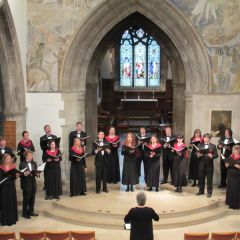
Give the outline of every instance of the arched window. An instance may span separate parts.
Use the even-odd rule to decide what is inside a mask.
[[[123,33],[120,44],[120,87],[150,87],[152,88],[160,86],[160,47],[156,40],[147,33],[140,28],[136,29],[131,27]]]

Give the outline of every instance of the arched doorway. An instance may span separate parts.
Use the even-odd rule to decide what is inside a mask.
[[[1,34],[0,39],[0,92],[1,96],[0,103],[0,123],[2,124],[4,119],[16,121],[17,136],[20,136],[21,131],[25,128],[25,113],[26,109],[25,102],[25,87],[23,74],[21,61],[16,32],[13,20],[9,6],[7,1],[3,1],[0,7],[0,30]]]
[[[173,119],[176,131],[183,131],[185,123],[188,122],[185,133],[188,138],[192,133],[191,119],[192,113],[191,94],[195,92],[208,92],[209,88],[210,70],[209,60],[206,51],[200,38],[185,16],[172,4],[169,1],[165,0],[158,4],[153,0],[145,1],[123,0],[114,0],[112,1],[105,1],[92,12],[86,20],[80,26],[65,55],[61,77],[61,85],[63,93],[63,97],[66,106],[73,106],[69,109],[65,108],[66,123],[69,130],[74,126],[74,122],[79,119],[86,122],[87,130],[90,135],[95,137],[97,129],[97,107],[96,103],[98,76],[99,67],[104,56],[111,42],[111,36],[115,33],[113,29],[119,26],[118,24],[132,14],[138,12],[154,24],[171,42],[167,48],[171,47],[174,53],[169,60],[173,71],[174,85],[173,114]],[[75,106],[79,112],[70,112]]]
[[[99,44],[98,49],[108,45],[112,52],[113,56],[111,60],[112,66],[108,66],[112,71],[112,79],[100,79],[100,85],[103,96],[97,100],[101,100],[98,109],[98,125],[99,129],[105,129],[106,126],[114,122],[118,129],[123,129],[126,131],[134,131],[141,125],[145,126],[151,131],[157,131],[158,123],[172,123],[172,116],[168,115],[173,112],[172,98],[173,85],[179,89],[175,94],[175,98],[178,97],[178,101],[181,100],[182,104],[176,108],[178,111],[173,120],[173,127],[179,131],[184,132],[185,122],[185,106],[184,101],[185,79],[182,61],[178,51],[169,37],[154,23],[139,12],[135,12],[121,21],[111,29]],[[120,86],[120,43],[122,36],[126,29],[137,29],[133,31],[141,29],[144,34],[143,37],[148,42],[147,38],[152,38],[160,47],[159,53],[160,67],[160,85],[153,87],[147,85],[147,77],[148,67],[145,67],[145,86],[139,87],[124,87]],[[145,57],[146,61],[143,65],[147,65],[149,51],[145,48]],[[179,79],[183,79],[181,88],[179,88]],[[144,44],[144,40],[137,40],[135,36],[136,43],[140,42]],[[170,68],[172,77],[168,78],[168,72]],[[111,114],[108,117],[105,110]],[[131,79],[132,84],[135,82]],[[132,68],[135,65],[131,64]],[[134,70],[132,70],[134,77]],[[86,110],[86,117],[88,116]],[[89,121],[91,116],[89,114]],[[132,48],[131,51],[135,52]]]

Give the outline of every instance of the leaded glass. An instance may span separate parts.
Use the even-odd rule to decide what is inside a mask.
[[[132,51],[132,46],[128,40],[125,40],[121,46],[120,50],[120,54],[121,72],[121,78],[120,85],[125,87],[132,86],[132,64],[133,60]]]
[[[160,48],[156,41],[154,40],[153,39],[148,47],[148,86],[152,87],[159,86],[160,86]]]
[[[140,43],[135,46],[134,57],[135,60],[134,65],[135,65],[134,72],[135,72],[134,77],[134,86],[140,86],[145,87],[146,85],[146,46],[141,43]]]
[[[143,29],[130,27],[123,33],[120,44],[120,86],[125,87],[160,87],[160,52],[161,50],[159,44],[147,33]]]

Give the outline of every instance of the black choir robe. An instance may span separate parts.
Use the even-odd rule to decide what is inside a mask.
[[[106,141],[110,144],[111,152],[109,155],[109,158],[107,170],[107,179],[108,183],[116,183],[120,182],[120,173],[119,160],[118,149],[120,145],[120,142],[118,142],[120,140],[119,136],[116,136],[112,138],[110,136],[106,136]],[[119,143],[115,144],[113,143],[117,142]]]
[[[74,142],[74,138],[81,138],[79,139],[87,137],[87,133],[83,131],[79,132],[78,133],[76,129],[75,131],[70,132],[69,137],[69,149],[73,146]],[[86,146],[87,144],[87,139],[84,139],[82,142],[82,146]]]
[[[37,187],[36,181],[36,177],[37,175],[33,172],[37,170],[37,164],[35,161],[31,161],[29,162],[31,165],[31,174],[27,176],[26,177],[23,173],[21,176],[21,188],[23,192],[23,213],[22,211],[23,216],[28,216],[33,213],[34,213],[35,198]],[[21,170],[27,168],[29,168],[25,171],[30,171],[30,169],[27,161],[25,160],[20,163],[19,168]]]
[[[46,161],[45,169],[44,174],[45,172],[45,182],[46,192],[46,196],[58,197],[58,196],[62,195],[62,188],[61,173],[61,169],[60,162],[62,161],[62,157],[60,156],[58,161],[53,160],[62,153],[61,152],[58,148],[55,152],[50,152],[50,150],[48,150],[44,151],[43,160],[45,163]],[[51,159],[50,163],[46,160]]]
[[[168,180],[169,170],[170,172],[171,178],[171,182],[173,182],[173,173],[172,169],[173,161],[173,153],[171,149],[176,142],[176,137],[173,135],[169,136],[170,139],[169,146],[165,147],[165,143],[167,142],[163,141],[163,139],[166,140],[167,138],[167,136],[163,137],[161,143],[162,147],[163,161],[163,182],[165,182],[165,184]]]
[[[100,146],[100,142],[98,138],[93,144],[92,148],[92,152],[95,156],[95,160],[94,164],[95,166],[96,184],[96,192],[99,192],[101,189],[101,182],[103,186],[103,190],[107,190],[107,169],[109,158],[109,154],[111,153],[107,153],[106,149],[109,149],[110,151],[110,146],[108,142],[104,140],[103,139],[103,144],[105,149],[96,153],[95,150],[98,150],[96,149],[100,147],[96,145],[99,144]],[[96,142],[97,144],[94,143]],[[103,150],[103,155],[102,153]]]
[[[228,158],[232,153],[232,148],[234,145],[233,138],[231,137],[228,139],[224,137],[221,137],[218,145],[217,146],[218,149],[220,149],[222,155],[226,158]],[[224,187],[226,186],[227,174],[227,167],[226,169],[224,158],[223,160],[221,156],[220,158],[220,165],[221,181],[220,186]],[[221,142],[224,146],[224,141],[229,145],[225,145],[225,147],[221,148],[219,146]]]
[[[2,226],[10,226],[15,224],[18,220],[17,200],[16,191],[15,181],[16,177],[12,177],[7,180],[0,185],[0,211],[1,215],[0,220]],[[5,170],[4,166],[0,166],[0,180],[4,179],[4,174],[8,171],[6,170]],[[15,164],[12,168],[16,168]]]
[[[29,151],[35,152],[35,148],[32,141],[30,140],[29,140],[26,142],[25,143],[23,139],[18,143],[17,150],[18,154],[20,157],[20,162],[23,162],[25,160],[24,153],[27,150],[31,150]]]
[[[70,192],[72,196],[80,195],[86,192],[87,192],[86,183],[85,170],[86,166],[86,162],[85,157],[84,157],[80,159],[75,156],[82,157],[84,154],[84,149],[80,150],[76,149],[75,147],[71,147],[69,157],[70,162],[71,160],[70,175]]]
[[[176,142],[174,145],[174,149],[179,150],[183,149],[179,154],[175,151],[173,151],[173,184],[175,187],[179,187],[186,186],[187,184],[186,172],[187,170],[187,163],[186,159],[187,155],[187,148],[185,144],[178,145]]]
[[[213,154],[213,158],[209,158],[207,154],[202,154],[204,155],[199,158],[199,181],[198,183],[200,192],[204,192],[205,186],[205,176],[207,176],[207,187],[208,193],[212,194],[213,184],[214,163],[214,158],[215,160],[218,156],[216,145],[209,143],[208,148],[209,148],[209,152]],[[205,148],[205,144],[204,143],[200,143],[198,148],[200,149],[200,150]]]
[[[139,183],[139,172],[138,165],[137,161],[139,157],[139,152],[138,148],[130,149],[128,146],[124,145],[122,147],[121,153],[124,157],[123,163],[122,182],[123,185],[135,185]]]
[[[200,146],[198,145],[203,142],[203,139],[201,137],[198,142],[194,137],[192,139],[191,137],[189,149],[192,149],[190,159],[189,170],[188,179],[194,180],[194,181],[198,180],[199,170],[199,160],[196,155],[196,149],[193,145],[193,143],[196,147]]]
[[[227,169],[227,180],[226,199],[226,204],[230,207],[228,208],[236,209],[240,209],[240,169],[237,168],[233,165],[238,164],[236,165],[240,166],[240,156],[236,157],[233,155],[229,156],[225,161],[230,164],[229,165]]]
[[[148,166],[147,161],[144,150],[145,146],[144,144],[148,144],[150,137],[148,134],[142,135],[140,134],[142,133],[140,133],[136,134],[136,135],[139,146],[138,149],[139,151],[137,164],[138,170],[138,175],[141,176],[141,164],[143,161],[144,172],[144,176],[146,182],[147,170],[148,170],[147,168]]]
[[[147,160],[147,168],[148,170],[146,178],[146,183],[148,187],[154,187],[158,188],[159,187],[160,173],[160,164],[161,148],[161,144],[157,144],[156,146],[153,146],[149,144],[146,148],[145,146],[145,157]],[[155,152],[155,155],[151,158],[150,159],[151,152]]]
[[[45,136],[44,134],[41,138],[40,136],[40,145],[42,152],[42,160],[44,163],[44,154],[45,152],[48,148],[48,146],[47,146],[45,141],[44,140],[57,138],[57,136],[52,134],[50,135],[45,134]],[[45,171],[46,167],[44,170],[44,190],[45,188],[45,181],[46,175]]]
[[[45,160],[43,159],[44,153],[48,148],[48,146],[46,145],[44,140],[50,139],[48,140],[57,138],[57,136],[52,134],[50,135],[45,134],[45,136],[44,134],[41,138],[40,136],[40,145],[42,152],[43,150],[42,155],[42,160]]]

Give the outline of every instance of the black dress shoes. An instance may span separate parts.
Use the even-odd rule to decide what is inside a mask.
[[[199,191],[196,195],[204,195],[204,192]]]
[[[107,193],[110,192],[106,189],[104,189],[103,192]]]
[[[167,182],[168,181],[164,180],[159,184],[166,184]]]
[[[100,194],[100,191],[98,190],[95,192],[98,194]]]
[[[152,187],[151,186],[148,190],[148,191],[152,191]]]
[[[40,215],[34,212],[29,215],[35,217],[39,216]]]
[[[207,196],[209,198],[213,197],[212,196],[212,193],[208,193]]]
[[[28,215],[23,215],[22,217],[26,219],[30,219],[32,218]]]

